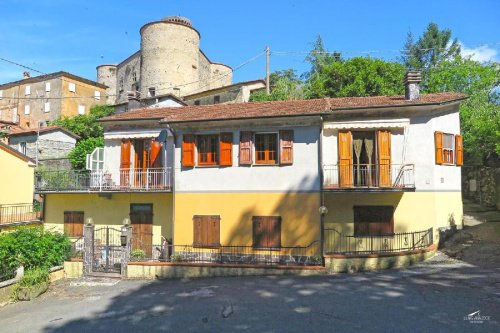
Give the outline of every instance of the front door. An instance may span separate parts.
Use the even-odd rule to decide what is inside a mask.
[[[153,246],[152,241],[153,209],[153,204],[130,204],[130,217],[132,228],[132,250],[143,250],[146,258],[152,258],[152,250]]]

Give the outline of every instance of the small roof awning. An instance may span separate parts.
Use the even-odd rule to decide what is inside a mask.
[[[404,128],[410,125],[410,121],[407,117],[402,119],[395,119],[379,120],[381,119],[373,120],[354,121],[338,122],[325,122],[323,126],[325,130],[326,129],[367,129],[390,128]]]
[[[104,138],[107,139],[126,139],[124,138],[136,139],[145,138],[143,139],[150,138],[155,138],[159,136],[160,132],[160,130],[155,130],[153,131],[137,131],[131,132],[133,131],[126,131],[128,132],[122,131],[110,132],[104,133]]]

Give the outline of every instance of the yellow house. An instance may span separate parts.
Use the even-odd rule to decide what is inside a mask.
[[[0,142],[0,225],[10,223],[28,221],[37,218],[33,214],[34,173],[35,165],[34,161],[26,156],[6,145]]]

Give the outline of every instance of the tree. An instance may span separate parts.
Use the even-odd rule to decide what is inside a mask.
[[[436,23],[431,22],[427,27],[423,35],[419,38],[417,42],[413,44],[413,37],[410,31],[407,37],[402,54],[402,58],[406,67],[420,69],[435,66],[442,60],[448,60],[460,55],[461,50],[457,39],[451,40],[451,30],[449,29],[440,30]]]
[[[302,81],[298,77],[295,70],[291,69],[286,69],[288,70],[276,71],[270,74],[270,81],[271,91],[269,95],[263,90],[251,94],[250,99],[251,102],[262,101],[269,101],[303,99],[302,86]]]
[[[97,122],[97,120],[113,113],[115,109],[111,106],[107,105],[102,105],[100,106],[92,106],[88,115],[80,115],[73,117],[66,117],[54,121],[49,124],[54,125],[58,125],[80,136],[80,140],[76,144],[72,151],[68,155],[73,168],[77,170],[84,170],[86,167],[86,155],[91,153],[97,147],[104,147],[103,126]]]
[[[461,129],[464,139],[464,149],[467,154],[468,163],[481,163],[500,151],[499,139],[500,127],[500,94],[499,90],[500,80],[500,67],[498,63],[488,64],[481,64],[472,60],[460,57],[456,57],[452,60],[441,61],[434,68],[424,71],[425,83],[423,87],[425,92],[429,93],[449,91],[466,93],[470,97],[461,103],[460,109]]]
[[[331,60],[322,64],[317,73],[309,78],[306,84],[305,94],[307,98],[340,97],[365,96],[388,95],[394,95],[403,94],[404,90],[402,83],[404,76],[405,70],[404,66],[398,63],[385,61],[381,59],[377,59],[365,57],[356,57],[346,60]]]
[[[331,63],[337,61],[341,61],[341,54],[337,52],[330,53],[325,47],[322,38],[319,34],[316,38],[315,42],[312,43],[313,47],[306,58],[306,59],[311,65],[311,70],[303,75],[303,76],[307,81],[316,74],[320,72],[323,66]]]

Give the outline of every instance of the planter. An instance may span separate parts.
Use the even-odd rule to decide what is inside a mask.
[[[19,287],[16,291],[16,299],[20,301],[29,301],[37,297],[42,294],[48,289],[49,283],[47,282],[43,282],[30,287]]]

